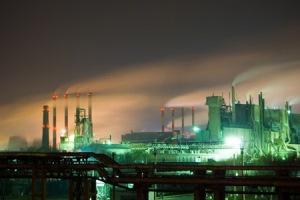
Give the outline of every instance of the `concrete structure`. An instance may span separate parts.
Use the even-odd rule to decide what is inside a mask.
[[[49,148],[49,109],[48,105],[44,105],[43,108],[43,119],[42,136],[42,149],[44,150],[48,150]]]
[[[209,141],[212,142],[220,141],[222,140],[221,125],[221,107],[224,103],[224,101],[223,97],[219,96],[211,96],[206,98],[206,105],[208,105],[209,109],[209,114],[208,112],[209,120],[208,126],[209,136]]]

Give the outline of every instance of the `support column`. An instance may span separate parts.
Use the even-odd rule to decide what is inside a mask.
[[[84,179],[83,188],[83,200],[89,200],[90,194],[89,180],[86,178]]]
[[[194,200],[206,200],[206,198],[205,187],[201,185],[200,185],[196,187],[194,191]]]
[[[290,196],[288,191],[287,191],[283,188],[277,188],[278,198],[276,199],[281,200],[290,200]]]
[[[96,185],[96,181],[97,180],[93,179],[91,181],[91,191],[90,189],[91,193],[91,200],[97,200],[97,194]]]
[[[225,200],[225,186],[223,185],[218,185],[213,188],[214,198],[214,200]],[[214,176],[217,178],[224,178],[225,174],[225,170],[215,170],[214,172]]]
[[[36,191],[36,177],[35,172],[33,172],[32,177],[32,183],[31,192],[32,200],[35,200],[36,193],[35,189]]]
[[[81,200],[82,198],[81,199],[82,195],[82,179],[76,179],[75,185],[75,189],[74,191],[75,195],[75,199],[77,200]]]
[[[32,173],[32,179],[31,194],[32,200],[40,199],[41,200],[45,200],[46,198],[46,177],[43,171],[35,170],[33,170]]]
[[[136,185],[136,199],[139,200],[148,200],[148,188],[146,186],[139,184],[140,185]]]
[[[41,189],[40,187],[41,195],[41,200],[45,200],[46,198],[46,179],[47,178],[43,177],[41,179],[41,187],[40,185]]]
[[[68,193],[68,199],[70,200],[74,200],[74,182],[71,178],[69,181],[69,186],[68,188],[69,192],[68,190],[69,195]]]
[[[277,187],[276,189],[278,196],[278,200],[290,200],[290,198],[289,189],[287,188],[281,187]],[[285,170],[280,170],[276,171],[276,176],[280,178],[288,178],[289,176],[289,171]]]
[[[219,186],[215,188],[214,189],[213,191],[214,195],[214,200],[225,200],[225,187],[223,186]]]

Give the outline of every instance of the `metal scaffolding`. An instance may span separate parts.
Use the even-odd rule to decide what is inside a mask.
[[[183,192],[193,192],[195,199],[201,200],[205,199],[206,194],[212,193],[215,200],[224,200],[226,194],[262,194],[262,192],[247,189],[247,188],[264,187],[275,188],[275,190],[263,193],[270,195],[277,195],[278,200],[289,199],[291,195],[299,195],[300,179],[298,175],[300,171],[300,165],[278,166],[230,166],[200,165],[196,163],[191,163],[188,165],[181,163],[169,163],[131,164],[120,164],[116,162],[111,158],[103,154],[87,153],[0,153],[0,179],[13,178],[30,178],[32,181],[32,199],[45,199],[46,193],[45,184],[48,178],[64,179],[69,180],[69,200],[80,199],[86,200],[89,199],[96,200],[96,180],[100,180],[113,186],[136,192],[136,198],[141,200],[148,199],[148,191],[174,191],[175,187],[181,186]],[[227,188],[241,186],[244,190],[231,190]],[[127,187],[132,183],[135,187]],[[234,172],[242,172],[237,175]]]

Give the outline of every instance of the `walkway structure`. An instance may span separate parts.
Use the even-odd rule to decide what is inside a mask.
[[[143,164],[119,164],[106,155],[90,153],[0,153],[0,178],[28,178],[32,180],[32,199],[45,199],[46,193],[46,181],[50,178],[69,180],[69,199],[84,200],[92,199],[96,200],[96,180],[100,180],[106,183],[132,191],[136,191],[136,195],[137,199],[142,200],[148,199],[148,191],[172,191],[193,192],[196,200],[204,200],[207,193],[212,193],[215,200],[224,200],[226,194],[255,194],[276,195],[279,200],[286,200],[295,195],[300,195],[300,165],[280,166],[226,166],[200,165],[196,163],[175,163]]]

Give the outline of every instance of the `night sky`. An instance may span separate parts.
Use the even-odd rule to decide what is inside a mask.
[[[94,122],[96,137],[100,138],[112,134],[115,141],[119,140],[120,134],[132,130],[159,130],[159,110],[160,106],[197,106],[197,123],[205,124],[207,120],[207,111],[205,105],[205,97],[212,94],[219,95],[223,94],[226,100],[231,84],[236,85],[239,99],[243,102],[251,95],[256,99],[257,92],[264,91],[268,106],[281,107],[287,100],[293,104],[295,112],[300,110],[300,39],[300,4],[294,1],[206,1],[163,1],[10,1],[0,1],[0,52],[1,82],[0,109],[2,117],[0,124],[0,145],[5,145],[9,137],[15,135],[23,136],[29,141],[41,138],[42,105],[47,104],[51,105],[50,97],[55,92],[61,97],[66,92],[73,94],[77,92],[85,93],[94,92]],[[63,101],[58,100],[59,129],[63,128]],[[70,98],[70,110],[74,112],[74,100]],[[86,106],[86,98],[81,98],[82,105]],[[70,116],[70,126],[74,124]]]

